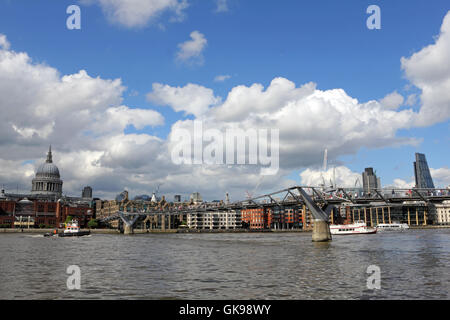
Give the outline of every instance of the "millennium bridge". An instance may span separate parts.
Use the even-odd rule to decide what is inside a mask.
[[[431,212],[433,206],[446,200],[450,200],[450,189],[385,189],[372,189],[370,193],[360,196],[354,194],[355,188],[328,188],[308,186],[294,186],[282,190],[231,203],[204,203],[195,205],[181,206],[174,205],[148,208],[137,212],[118,211],[106,217],[100,218],[100,222],[107,223],[118,220],[122,220],[125,234],[132,234],[135,223],[140,219],[144,219],[151,215],[163,215],[176,216],[198,212],[233,211],[257,208],[287,208],[298,205],[306,206],[314,219],[312,241],[331,241],[329,226],[333,219],[333,211],[344,203],[355,207],[362,206],[366,208],[377,207],[381,205],[392,206],[401,206],[406,203],[422,203]],[[410,219],[408,210],[408,221]]]

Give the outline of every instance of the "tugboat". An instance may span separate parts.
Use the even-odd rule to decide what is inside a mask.
[[[66,223],[65,224],[65,229],[63,233],[59,233],[58,236],[61,237],[67,237],[80,236],[89,235],[90,233],[90,231],[81,231],[77,220],[71,220],[70,222]]]

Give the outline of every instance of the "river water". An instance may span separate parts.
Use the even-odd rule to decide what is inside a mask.
[[[275,299],[449,299],[450,279],[450,229],[435,230],[411,230],[403,232],[380,233],[373,235],[335,236],[331,243],[312,243],[310,233],[150,234],[128,236],[95,234],[78,238],[49,238],[33,234],[0,234],[0,299]],[[66,272],[69,265],[78,265],[81,272],[81,290],[69,290],[66,283],[69,276]],[[370,265],[378,266],[380,271],[380,289],[368,288],[368,278],[374,276],[366,271]]]

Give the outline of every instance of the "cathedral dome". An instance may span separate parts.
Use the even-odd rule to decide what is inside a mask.
[[[50,146],[47,156],[46,162],[40,165],[37,170],[36,173],[36,178],[60,178],[60,175],[58,167],[52,162],[52,155],[51,148]]]
[[[51,148],[50,146],[47,156],[46,162],[40,165],[37,169],[35,178],[32,181],[32,194],[35,194],[51,196],[60,196],[62,193],[62,186],[63,182],[60,178],[59,168],[54,164],[53,165]]]
[[[27,198],[25,198],[21,200],[18,202],[21,204],[30,204],[34,203]]]
[[[60,175],[58,167],[52,163],[46,163],[48,162],[41,164],[38,168],[36,172],[36,177],[43,177],[56,178],[60,178]]]

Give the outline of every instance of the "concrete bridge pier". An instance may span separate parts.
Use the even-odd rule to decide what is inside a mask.
[[[139,217],[139,215],[124,215],[123,213],[119,212],[119,215],[123,222],[124,232],[125,235],[129,235],[134,233],[133,228],[133,226],[136,221]]]
[[[332,239],[329,224],[327,221],[315,219],[314,221],[312,237],[312,241],[317,242],[322,242],[331,241]]]
[[[133,234],[134,232],[133,228],[132,226],[125,223],[124,224],[124,234],[126,235]]]
[[[329,213],[324,212],[302,188],[298,187],[298,190],[301,197],[310,211],[314,219],[314,224],[313,228],[312,241],[316,242],[320,242],[331,241],[332,239],[329,224]]]

